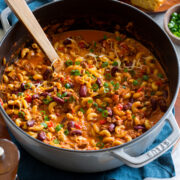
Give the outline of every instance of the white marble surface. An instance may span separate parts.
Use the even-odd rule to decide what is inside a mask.
[[[166,179],[163,180],[180,180],[180,143],[179,143],[176,148],[174,152],[172,154],[173,159],[175,167],[176,172],[176,176],[174,178]],[[158,14],[151,15],[151,16],[161,27],[162,29],[163,27],[163,20],[164,14],[162,13]],[[180,59],[180,46],[177,46],[175,45],[177,52],[177,53],[179,56],[179,61]],[[0,40],[3,37],[4,33],[2,29],[0,29]],[[158,179],[152,178],[147,178],[144,180],[156,180]]]

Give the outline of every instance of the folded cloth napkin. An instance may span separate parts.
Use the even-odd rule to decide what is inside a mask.
[[[18,172],[19,178],[21,180],[48,180],[52,179],[54,180],[58,179],[77,180],[115,180],[141,180],[148,177],[161,178],[170,178],[175,176],[175,171],[174,166],[171,155],[172,148],[160,157],[147,165],[141,168],[135,169],[124,165],[116,169],[110,171],[98,173],[88,174],[84,174],[68,172],[62,171],[49,166],[42,163],[34,158],[30,155],[21,147],[11,133],[12,140],[18,147],[21,155]],[[157,145],[161,142],[171,133],[171,129],[170,124],[166,123],[161,132],[155,141],[147,150],[151,149]],[[39,6],[45,3],[50,2],[50,0],[37,0],[30,4],[31,9],[34,9]],[[0,13],[6,6],[3,0],[0,0]],[[12,24],[18,20],[13,16],[15,15],[11,15],[10,20]]]

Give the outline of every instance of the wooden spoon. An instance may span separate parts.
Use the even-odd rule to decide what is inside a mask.
[[[52,63],[56,62],[54,61],[56,60],[60,60],[59,56],[58,55],[50,42],[44,32],[40,25],[33,14],[28,6],[25,1],[26,0],[5,0],[8,5],[15,14],[23,23],[39,45]],[[52,64],[57,72],[57,70],[59,71],[63,66],[63,62],[61,61],[58,61],[59,63]]]

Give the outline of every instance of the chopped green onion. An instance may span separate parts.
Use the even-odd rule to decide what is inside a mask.
[[[60,98],[62,98],[61,94],[58,92],[57,91],[57,96]]]
[[[65,135],[67,136],[69,133],[70,132],[66,129],[64,132]]]
[[[163,78],[164,77],[163,74],[159,73],[156,75],[160,78]]]
[[[115,85],[114,81],[109,82],[114,86],[115,86]]]
[[[30,83],[26,83],[24,87],[26,89],[30,89],[32,86],[32,84]]]
[[[66,92],[64,92],[61,96],[61,98],[66,97],[68,93]]]
[[[86,75],[87,73],[90,78],[90,74],[89,71],[85,71],[85,73]]]
[[[101,67],[103,68],[108,66],[108,62],[103,62],[105,63],[102,63]]]
[[[21,110],[18,114],[19,117],[24,119],[25,117],[25,113],[22,111]]]
[[[71,73],[71,75],[76,76],[80,76],[80,71],[78,70],[72,70]]]
[[[111,90],[107,87],[105,88],[104,89],[104,93],[107,93]]]
[[[95,48],[97,44],[95,43],[97,42],[94,42],[94,46]]]
[[[97,103],[93,103],[93,106],[98,107],[98,104]]]
[[[92,49],[88,50],[92,53],[94,52],[94,49]]]
[[[133,119],[137,116],[134,115],[132,115],[132,119]]]
[[[59,140],[58,139],[54,139],[53,143],[54,141],[54,144],[59,144]]]
[[[117,41],[121,41],[121,39],[119,36],[117,37],[116,38]]]
[[[106,73],[108,74],[105,74],[105,78],[108,80],[110,80],[112,77],[110,73]]]
[[[112,65],[114,66],[118,66],[118,62],[116,61],[114,61]]]
[[[97,111],[102,112],[104,110],[101,108],[97,108]]]
[[[58,124],[55,128],[56,132],[60,131],[63,126],[63,124]]]
[[[125,67],[124,72],[128,72],[128,69],[126,68]]]
[[[143,75],[143,80],[147,81],[149,79],[148,75]]]
[[[138,85],[138,81],[136,80],[134,80],[133,83],[134,86],[137,86]]]
[[[83,108],[80,108],[80,110],[84,115],[85,111]]]
[[[104,110],[102,113],[103,118],[104,117],[107,117],[108,115],[108,110]]]
[[[43,128],[47,128],[48,127],[46,123],[44,122],[40,124],[43,126],[45,127]]]
[[[104,87],[109,87],[109,85],[106,81],[104,84]]]
[[[46,114],[44,117],[44,121],[49,121],[49,118]]]
[[[122,89],[126,89],[126,86],[125,85],[121,86],[124,88]]]
[[[65,62],[66,66],[74,65],[72,64],[74,63],[70,60],[68,60]]]
[[[93,103],[93,100],[88,100],[89,105],[90,104]]]
[[[41,113],[45,115],[46,113],[46,111],[40,111]]]
[[[75,100],[73,96],[70,96],[69,101],[69,102],[73,102]]]
[[[65,87],[66,89],[70,89],[71,88],[71,84],[67,83],[66,82]]]
[[[114,86],[114,90],[118,90],[120,86],[119,82],[118,84],[117,82]]]
[[[99,142],[95,145],[101,149],[104,147],[104,143],[103,142]]]
[[[24,93],[22,92],[18,92],[18,96],[23,96]]]
[[[104,34],[104,40],[108,39],[107,38],[106,34],[105,36]]]
[[[81,62],[80,61],[76,61],[75,64],[76,65],[80,65]]]
[[[92,88],[95,93],[97,91],[99,87],[98,84],[96,84],[96,83],[92,85]]]
[[[49,96],[46,97],[48,98],[43,99],[43,103],[45,104],[49,104],[53,99]]]

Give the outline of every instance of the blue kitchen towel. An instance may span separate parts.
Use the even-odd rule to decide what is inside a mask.
[[[60,179],[65,180],[118,180],[141,180],[147,177],[162,178],[170,178],[175,176],[175,171],[174,166],[171,155],[172,148],[160,157],[147,165],[141,168],[135,169],[124,165],[116,169],[109,171],[99,173],[85,174],[75,173],[62,171],[49,166],[42,163],[34,158],[25,151],[11,134],[12,140],[18,147],[20,151],[21,157],[19,165],[18,174],[20,180],[56,180]],[[171,129],[170,124],[166,123],[161,132],[155,141],[147,150],[151,149],[157,145],[161,142],[171,133]],[[45,3],[50,2],[50,0],[37,0],[30,4],[31,9],[34,9],[39,6]],[[0,0],[0,13],[6,6],[3,0]],[[9,18],[12,24],[18,20],[12,14]]]

